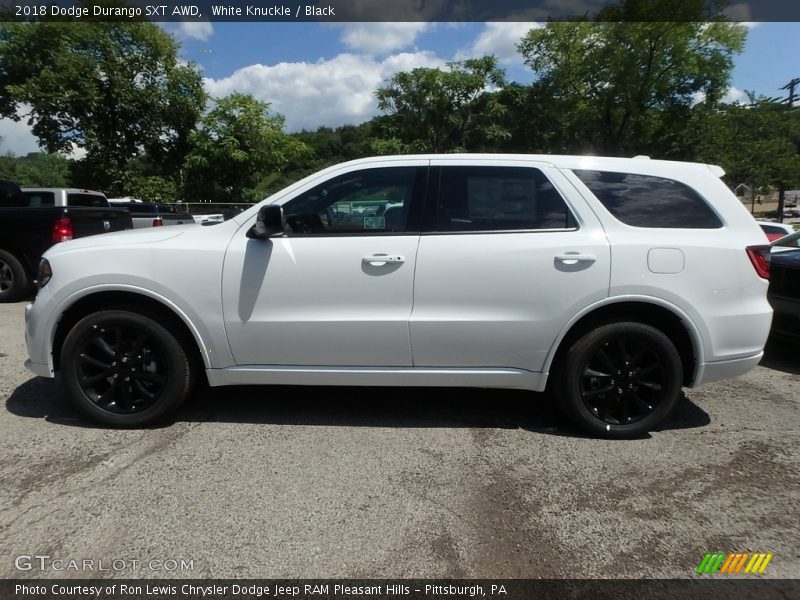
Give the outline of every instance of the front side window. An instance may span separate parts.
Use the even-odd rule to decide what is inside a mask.
[[[585,170],[573,170],[577,176],[615,218],[625,224],[637,227],[656,228],[680,228],[709,229],[723,227],[720,219],[697,192],[683,183],[670,179],[654,176],[625,173]]]
[[[553,185],[540,169],[525,167],[462,166],[445,166],[440,169],[436,207],[436,230],[441,231],[506,231],[575,228],[575,221],[565,202]]]
[[[387,167],[351,172],[334,178],[307,191],[282,206],[287,224],[293,234],[345,234],[400,233],[408,231],[410,209],[417,179],[417,167]]]

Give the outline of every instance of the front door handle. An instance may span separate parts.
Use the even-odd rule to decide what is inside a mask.
[[[378,254],[368,256],[364,256],[361,262],[377,266],[380,266],[388,264],[401,264],[405,262],[405,257],[400,255]]]
[[[592,254],[586,254],[574,252],[566,252],[555,257],[556,260],[567,265],[574,265],[580,262],[587,262],[592,263],[597,260],[596,256]]]

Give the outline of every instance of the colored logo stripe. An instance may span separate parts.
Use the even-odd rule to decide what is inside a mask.
[[[751,554],[746,552],[736,553],[714,552],[716,553],[706,553],[703,559],[697,568],[695,573],[702,574],[724,573],[731,574],[739,574],[744,568],[744,573],[759,574],[763,573],[774,555],[771,553],[755,553]]]

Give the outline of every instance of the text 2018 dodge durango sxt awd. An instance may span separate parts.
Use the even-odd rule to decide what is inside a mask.
[[[375,157],[338,165],[307,177],[221,225],[124,232],[62,243],[47,251],[40,268],[38,297],[26,312],[30,369],[48,378],[58,369],[74,405],[87,416],[113,426],[142,426],[166,417],[187,397],[197,376],[205,376],[211,386],[238,384],[457,386],[551,390],[575,423],[592,434],[609,437],[635,436],[657,427],[676,407],[683,387],[740,375],[759,363],[773,316],[767,300],[769,248],[762,230],[720,179],[720,167],[667,161],[572,156],[464,155]]]

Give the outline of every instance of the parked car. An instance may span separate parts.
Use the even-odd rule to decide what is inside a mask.
[[[106,196],[101,192],[84,189],[70,188],[43,188],[23,187],[22,192],[28,200],[28,206],[37,208],[42,207],[85,207],[106,208],[110,206]]]
[[[785,208],[783,212],[783,218],[800,218],[800,210],[792,208]],[[768,218],[778,218],[780,213],[777,209],[772,211],[769,211],[764,215]]]
[[[785,250],[800,247],[800,231],[793,231],[793,232],[776,240],[771,242],[770,245],[773,252]]]
[[[682,388],[744,374],[761,360],[773,313],[767,300],[769,250],[762,231],[721,179],[722,168],[707,165],[654,160],[589,157],[463,154],[372,158],[341,164],[307,177],[218,226],[142,230],[65,243],[49,251],[42,262],[39,294],[26,311],[29,369],[46,378],[59,371],[69,396],[82,414],[110,426],[143,426],[166,418],[189,394],[195,379],[204,375],[211,386],[243,384],[378,385],[514,388],[540,392],[549,387],[573,422],[592,434],[611,438],[635,436],[662,426],[679,402]],[[351,207],[366,203],[378,207],[356,216]]]
[[[216,224],[225,221],[223,213],[199,214],[194,213],[191,215],[195,222],[201,224]]]
[[[766,235],[769,242],[775,241],[795,231],[791,225],[766,221],[757,221],[757,222]]]
[[[121,201],[114,199],[110,201],[115,206],[127,208],[130,212],[134,228],[146,228],[173,225],[181,225],[195,222],[191,215],[184,213],[176,213],[173,208],[166,204],[143,202]]]
[[[774,316],[772,324],[772,333],[777,336],[800,341],[800,232],[796,232],[773,243],[773,252],[770,258],[770,281],[768,293],[769,301],[774,311]]]
[[[109,208],[102,194],[84,190],[49,188],[21,190],[14,182],[0,180],[0,302],[9,302],[21,299],[31,289],[40,257],[52,245],[64,241],[110,231],[118,231],[132,227],[128,210]]]

